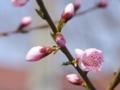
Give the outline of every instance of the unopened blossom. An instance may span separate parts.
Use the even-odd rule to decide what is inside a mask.
[[[108,5],[108,1],[106,0],[102,0],[98,3],[98,7],[103,7],[103,8],[107,6]]]
[[[74,10],[77,11],[80,6],[81,3],[80,0],[76,0],[74,4]]]
[[[61,16],[61,20],[65,23],[73,17],[74,13],[74,5],[71,3],[67,5],[64,9]]]
[[[22,27],[27,26],[32,22],[32,18],[29,16],[25,16],[27,17],[23,17],[20,24]]]
[[[37,61],[48,55],[52,52],[52,49],[50,47],[46,47],[39,46],[35,47],[34,47],[30,49],[26,56],[26,59],[28,62]]]
[[[19,7],[24,5],[30,0],[11,0],[13,6]]]
[[[91,48],[87,49],[84,51],[83,52],[81,55],[78,53],[81,58],[80,58],[78,62],[78,66],[84,71],[90,71],[97,72],[101,71],[102,65],[101,65],[104,60],[103,58],[102,51],[94,48]]]
[[[65,46],[66,42],[66,40],[65,40],[63,35],[60,33],[56,33],[56,38],[55,39],[58,46],[63,47]]]
[[[66,79],[72,84],[77,85],[81,85],[83,83],[83,79],[82,81],[76,74],[68,74],[67,76],[66,74]]]

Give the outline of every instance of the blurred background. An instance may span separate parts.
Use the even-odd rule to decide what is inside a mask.
[[[50,55],[37,62],[26,62],[25,58],[28,51],[31,48],[38,45],[47,46],[55,45],[49,34],[51,30],[50,28],[44,28],[37,30],[33,30],[26,34],[12,34],[8,36],[4,37],[0,37],[0,90],[74,90],[88,90],[78,86],[71,85],[64,77],[68,74],[74,73],[78,74],[72,66],[62,67],[61,64],[66,61],[68,61],[64,54],[60,51],[55,55]],[[70,20],[63,28],[62,32],[66,39],[67,43],[66,45],[74,57],[74,49],[77,48],[84,50],[88,48],[96,48],[102,50],[105,61],[101,72],[97,73],[90,72],[88,75],[91,81],[95,87],[99,90],[104,90],[111,80],[113,76],[114,71],[120,67],[120,30],[120,0],[108,0],[108,7],[103,9],[97,9],[88,13],[84,15],[78,16]],[[46,21],[42,20],[35,12],[35,8],[39,8],[34,0],[30,0],[25,6],[21,7],[15,7],[11,5],[11,0],[0,0],[0,33],[10,31],[16,30],[21,20],[25,16],[32,16],[33,20],[32,24],[25,28],[46,24]],[[64,8],[67,4],[71,2],[75,2],[75,0],[44,0],[45,5],[53,20],[53,21],[58,20]],[[81,6],[78,12],[80,12],[92,7],[101,0],[81,0]],[[120,85],[115,88],[115,90],[120,90]]]

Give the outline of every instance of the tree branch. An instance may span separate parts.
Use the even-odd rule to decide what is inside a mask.
[[[109,85],[106,90],[113,90],[120,82],[120,67],[117,71],[117,72]]]
[[[54,33],[55,35],[56,31],[56,27],[50,17],[46,9],[42,0],[36,0],[38,4],[43,12],[45,16],[46,20],[50,26],[52,30]],[[93,90],[97,90],[95,88],[90,81],[83,71],[77,66],[78,67],[74,67],[82,77],[85,81],[90,89]],[[72,61],[74,59],[68,50],[66,46],[65,46],[61,48],[61,50],[66,56],[69,60],[70,61]]]

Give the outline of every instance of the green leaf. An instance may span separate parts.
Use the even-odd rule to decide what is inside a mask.
[[[57,32],[61,32],[61,30],[65,24],[64,22],[60,20],[58,23],[57,30]]]
[[[72,61],[63,62],[62,66],[73,65],[75,66],[73,67],[77,67],[77,61],[76,60],[72,60]]]
[[[35,9],[37,13],[40,17],[44,19],[44,15],[41,9],[40,10],[36,9]]]
[[[72,64],[72,62],[70,61],[66,61],[68,62],[64,62],[63,61],[62,66],[67,66]]]
[[[50,34],[53,40],[55,41],[55,36],[51,31]]]

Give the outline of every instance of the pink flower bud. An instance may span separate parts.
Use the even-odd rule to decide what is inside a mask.
[[[58,46],[63,47],[65,46],[66,42],[66,40],[65,40],[63,35],[60,33],[56,33],[56,42]]]
[[[108,4],[107,0],[102,0],[98,3],[98,7],[103,7],[103,8],[107,6]]]
[[[86,49],[83,53],[80,60],[78,62],[78,66],[84,71],[90,71],[97,72],[101,71],[101,67],[102,68],[101,64],[104,60],[102,55],[102,51],[98,50],[94,48],[89,48],[91,49]]]
[[[19,7],[24,5],[30,0],[11,0],[13,6]]]
[[[65,23],[73,17],[74,13],[74,5],[71,3],[67,5],[63,11],[62,15],[61,16],[61,20],[64,20],[64,24]]]
[[[83,51],[79,49],[75,49],[75,56],[77,59],[81,59],[81,57],[83,53]]]
[[[68,74],[70,75],[66,75],[66,79],[72,84],[76,85],[80,85],[84,82],[75,74]]]
[[[76,0],[75,4],[74,2],[74,8],[76,12],[80,6],[81,2],[80,4],[80,0]]]
[[[32,18],[28,16],[24,17],[23,17],[21,21],[21,25],[22,27],[27,26],[32,22]]]
[[[31,48],[27,54],[26,59],[28,62],[37,61],[48,55],[52,52],[52,49],[50,47],[46,47],[39,46]]]

